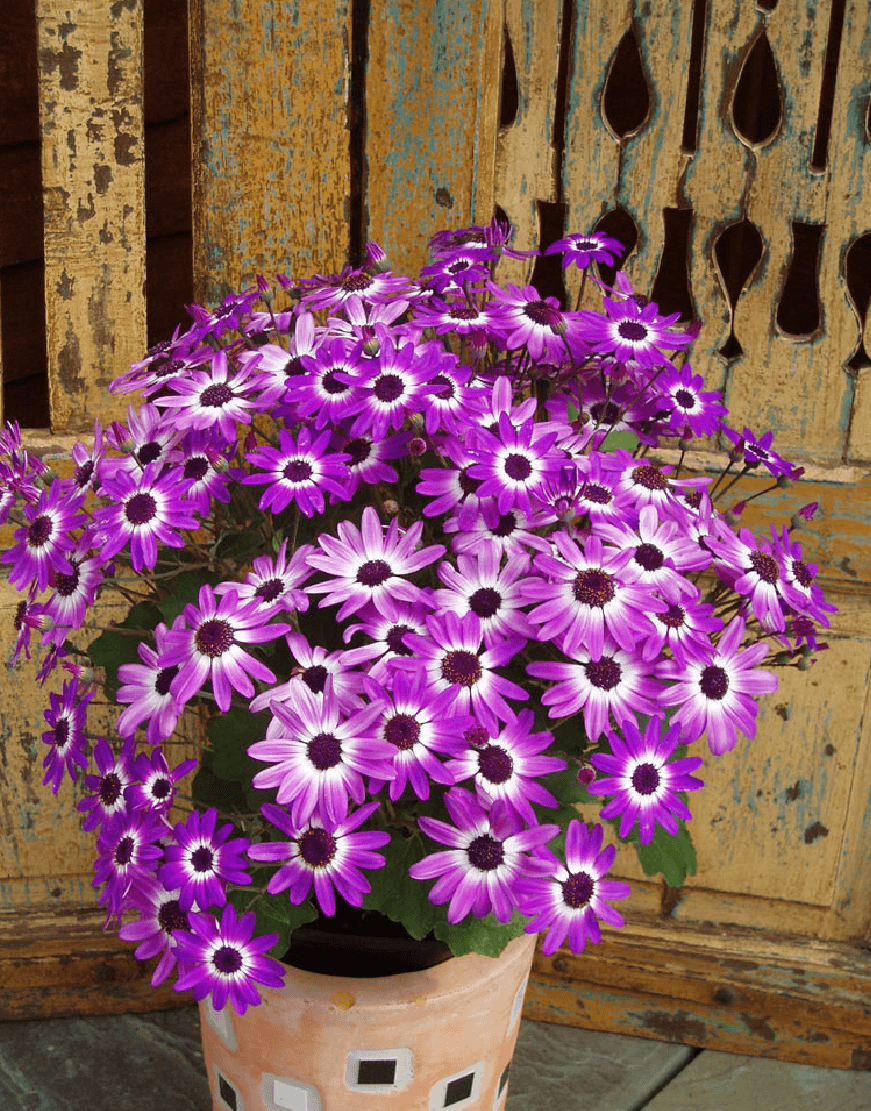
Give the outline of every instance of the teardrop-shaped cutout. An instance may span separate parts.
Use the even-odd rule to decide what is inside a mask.
[[[782,99],[776,63],[766,33],[762,30],[745,59],[735,90],[732,105],[733,127],[739,138],[746,144],[752,146],[762,145],[773,138],[779,127],[782,116]]]
[[[551,244],[564,237],[567,206],[562,202],[547,202],[537,201],[539,229],[538,243],[540,252],[535,261],[530,280],[530,284],[539,292],[542,297],[554,296],[564,308],[567,303],[567,298],[561,254],[546,255],[545,251]]]
[[[862,337],[871,299],[871,234],[866,234],[855,241],[847,251],[845,259],[845,276],[849,297],[859,321],[859,345],[846,365],[850,370],[857,371],[871,365],[871,358],[865,348]]]
[[[515,121],[519,107],[519,90],[513,48],[507,26],[505,26],[503,42],[503,63],[500,102],[500,115],[499,124],[500,128],[510,127]]]
[[[624,34],[613,57],[603,91],[602,112],[608,126],[614,135],[621,140],[639,131],[648,118],[650,111],[650,94],[634,25]]]
[[[817,122],[810,165],[813,171],[820,172],[825,171],[833,112],[835,88],[840,57],[841,44],[845,12],[845,0],[832,0],[831,11],[820,92]]]
[[[689,238],[693,215],[692,209],[665,208],[663,212],[664,235],[663,248],[650,297],[658,306],[660,313],[665,315],[679,312],[681,322],[687,323],[693,320],[695,315],[688,270]]]
[[[820,248],[824,225],[813,225],[796,221],[792,222],[793,249],[776,314],[776,323],[784,334],[795,336],[811,336],[820,326],[822,312],[818,279]]]
[[[777,6],[777,0],[757,0],[757,8],[763,11],[770,12],[775,10]]]
[[[594,230],[600,232],[615,239],[624,247],[625,253],[617,262],[616,266],[607,266],[603,264],[597,264],[600,278],[606,285],[612,286],[617,272],[622,269],[638,242],[638,228],[632,217],[625,209],[618,207],[604,214],[596,224]]]
[[[687,77],[687,88],[683,129],[682,150],[689,152],[696,152],[698,139],[698,126],[701,98],[702,75],[707,19],[707,0],[693,0],[690,55]]]
[[[714,254],[721,280],[730,310],[730,335],[719,353],[726,359],[736,358],[744,350],[735,335],[734,326],[735,310],[740,297],[749,284],[763,255],[764,244],[758,229],[746,218],[725,228],[714,243]]]

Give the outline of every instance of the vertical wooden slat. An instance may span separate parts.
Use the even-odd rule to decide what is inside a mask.
[[[427,259],[426,243],[435,231],[474,223],[486,226],[492,215],[492,180],[498,110],[498,63],[501,47],[501,4],[496,0],[443,0],[422,4],[412,0],[373,0],[371,5],[366,80],[367,237],[382,245],[395,272],[415,274]]]
[[[292,272],[294,277],[338,270],[348,254],[349,157],[346,114],[347,104],[350,28],[350,0],[190,0],[195,297],[208,304],[252,282],[255,273]]]
[[[45,296],[52,430],[73,431],[89,428],[98,413],[104,421],[126,413],[126,399],[107,394],[108,383],[142,355],[145,347],[144,254],[145,245],[142,146],[142,0],[83,0],[75,6],[64,0],[37,0],[43,190],[45,214]]]

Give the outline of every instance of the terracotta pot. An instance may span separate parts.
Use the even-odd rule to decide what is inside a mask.
[[[522,935],[512,941],[498,958],[471,955],[451,958],[424,970],[370,978],[332,976],[288,966],[285,986],[279,990],[260,989],[263,1002],[239,1017],[229,1004],[216,1013],[207,999],[199,1004],[204,1057],[215,1111],[382,1111],[503,1110],[506,1102],[508,1065],[513,1054],[525,992],[535,948],[536,935]]]

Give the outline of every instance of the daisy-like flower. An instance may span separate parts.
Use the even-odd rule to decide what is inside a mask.
[[[837,608],[826,601],[822,590],[815,581],[817,570],[816,565],[805,563],[802,559],[801,545],[792,539],[788,527],[783,527],[782,536],[778,537],[776,529],[772,524],[771,529],[773,542],[772,553],[780,559],[784,574],[785,583],[790,589],[790,602],[802,615],[806,615],[827,628],[830,623],[826,613],[837,612]]]
[[[181,439],[181,433],[164,421],[159,410],[154,404],[146,403],[137,411],[132,404],[128,407],[127,428],[118,422],[111,423],[107,432],[107,440],[111,447],[121,453],[120,457],[104,456],[99,464],[97,472],[100,488],[107,479],[114,478],[120,472],[136,475],[149,464],[166,462],[170,452]]]
[[[118,669],[118,677],[122,685],[116,695],[116,702],[129,704],[118,717],[115,727],[121,737],[132,737],[138,725],[147,720],[146,739],[148,744],[155,745],[172,734],[182,709],[170,693],[170,686],[179,671],[179,665],[161,666],[159,658],[166,648],[166,625],[161,622],[154,629],[156,650],[141,641],[136,647],[142,664],[122,664]],[[176,623],[180,628],[182,620],[181,616]]]
[[[606,633],[610,635],[622,649],[630,651],[652,631],[648,614],[665,610],[666,603],[654,595],[651,588],[633,581],[639,576],[627,569],[634,553],[630,549],[618,550],[606,548],[598,535],[586,537],[583,549],[564,532],[556,532],[552,538],[561,558],[537,554],[532,563],[541,576],[525,579],[520,588],[526,599],[540,603],[528,613],[530,620],[539,627],[538,640],[549,640],[560,634],[566,635],[566,651],[571,654],[582,647],[596,660],[603,655]]]
[[[319,645],[311,645],[302,634],[288,633],[285,639],[296,665],[292,670],[291,678],[287,683],[268,689],[249,702],[251,711],[256,712],[269,708],[274,701],[283,702],[290,700],[292,705],[292,692],[298,684],[303,683],[313,695],[320,696],[328,689],[334,695],[342,712],[351,713],[360,707],[360,693],[364,690],[363,673],[350,666],[347,652],[340,651],[330,652]]]
[[[419,354],[415,344],[408,342],[397,348],[392,343],[382,346],[377,357],[359,361],[353,380],[360,390],[361,404],[350,430],[352,435],[370,433],[375,440],[391,429],[395,431],[401,427],[409,411],[420,412],[424,407],[425,400],[439,388],[429,384],[433,373],[433,361],[431,355]]]
[[[324,534],[318,537],[319,552],[314,552],[307,557],[310,566],[334,577],[319,583],[309,583],[306,588],[309,594],[326,594],[319,607],[341,604],[338,621],[358,611],[369,601],[382,612],[386,599],[416,602],[425,600],[422,589],[402,578],[427,566],[444,554],[444,545],[433,545],[417,550],[423,528],[422,521],[414,522],[401,536],[397,518],[393,518],[385,532],[373,507],[367,506],[363,511],[360,531],[348,521],[340,521],[337,526],[338,538]]]
[[[565,238],[556,241],[545,250],[545,255],[563,253],[562,267],[566,268],[574,264],[580,269],[587,269],[593,261],[611,267],[625,253],[625,249],[620,242],[600,232],[594,231],[586,234],[574,233]]]
[[[801,609],[801,599],[786,580],[781,563],[771,545],[754,537],[748,528],[741,528],[737,536],[729,529],[724,529],[719,537],[708,536],[707,544],[714,552],[716,569],[731,585],[736,593],[749,598],[755,616],[766,631],[782,632],[785,627],[785,613],[788,607]]]
[[[420,279],[430,278],[429,283],[436,294],[442,295],[462,292],[464,286],[487,278],[490,272],[490,263],[497,259],[497,253],[483,245],[479,247],[465,245],[447,249],[430,265],[420,269]]]
[[[71,499],[63,494],[59,484],[55,483],[42,491],[35,505],[25,505],[24,510],[27,525],[15,531],[16,544],[2,555],[2,563],[12,563],[8,578],[10,584],[21,590],[33,581],[38,591],[46,590],[52,569],[68,575],[72,570],[67,555],[75,548],[76,540],[70,533],[84,524],[85,516],[82,510],[84,495],[80,494]]]
[[[500,558],[510,559],[519,555],[526,555],[528,560],[530,550],[545,553],[550,553],[550,545],[547,539],[533,531],[551,522],[547,511],[527,513],[519,508],[510,509],[504,513],[500,513],[495,497],[481,500],[477,512],[466,512],[460,520],[460,514],[455,514],[444,521],[445,534],[453,535],[452,548],[456,553],[476,553],[484,549],[493,549],[499,553]]]
[[[77,810],[85,816],[81,826],[83,831],[90,831],[119,813],[125,813],[127,809],[123,790],[133,781],[133,765],[135,754],[135,742],[131,739],[125,741],[121,753],[116,756],[105,739],[101,736],[94,746],[93,755],[99,774],[88,774],[85,778],[85,787],[91,794],[77,803]]]
[[[770,429],[758,438],[751,430],[745,427],[741,434],[726,427],[720,423],[720,431],[733,446],[732,450],[741,453],[747,465],[752,469],[762,463],[773,477],[784,476],[794,478],[800,477],[802,469],[798,468],[771,449],[773,433]]]
[[[83,492],[93,488],[96,482],[98,472],[106,450],[101,422],[95,418],[94,427],[93,446],[89,448],[81,442],[77,442],[72,448],[71,453],[73,461],[76,465],[76,470],[71,482],[74,488],[79,492]]]
[[[681,726],[685,742],[697,740],[706,730],[709,749],[716,756],[734,748],[738,729],[749,738],[755,737],[759,696],[774,692],[778,687],[777,676],[772,672],[757,669],[768,652],[768,643],[760,642],[740,651],[746,627],[744,619],[737,615],[725,629],[716,647],[706,656],[689,660],[682,665],[673,660],[663,661],[657,668],[656,676],[674,683],[659,693],[660,705],[679,707],[673,721]]]
[[[64,683],[61,696],[52,692],[49,696],[50,706],[43,714],[49,729],[42,733],[42,742],[50,746],[50,751],[43,761],[43,767],[47,769],[42,785],[51,784],[52,793],[57,795],[65,770],[75,782],[76,767],[87,768],[87,759],[84,753],[86,720],[88,705],[94,695],[94,690],[79,696],[78,680],[74,678]]]
[[[208,371],[191,370],[184,379],[174,379],[170,384],[175,394],[156,397],[154,402],[162,410],[168,410],[164,418],[169,427],[174,427],[179,433],[194,430],[217,429],[227,441],[235,440],[237,422],[250,425],[252,413],[262,408],[251,396],[260,383],[253,363],[234,369],[232,375],[226,350],[222,349],[214,354]]]
[[[185,541],[177,529],[197,529],[198,525],[189,503],[182,499],[178,473],[163,473],[160,463],[151,463],[139,474],[120,472],[103,483],[103,492],[116,503],[97,509],[93,516],[102,559],[106,562],[129,544],[131,565],[136,572],[153,568],[157,561],[158,543],[177,548],[184,547]]]
[[[230,481],[227,474],[218,468],[226,465],[231,448],[216,429],[188,432],[177,447],[168,452],[167,459],[179,472],[179,494],[203,517],[208,517],[213,500],[227,504],[230,500]]]
[[[344,662],[349,665],[366,664],[368,676],[383,684],[391,673],[390,662],[396,656],[411,657],[414,650],[405,643],[406,634],[413,633],[426,636],[426,616],[433,610],[428,601],[415,603],[400,603],[385,599],[382,613],[373,606],[367,607],[361,614],[362,621],[345,626],[342,639],[348,644],[358,632],[368,639],[368,643],[360,644],[348,649],[343,655]]]
[[[647,663],[656,660],[666,645],[679,664],[692,657],[704,655],[710,651],[712,634],[724,628],[722,620],[715,616],[714,605],[700,602],[701,592],[696,588],[693,595],[685,597],[678,603],[669,603],[664,611],[653,614],[653,633],[648,635],[642,647],[642,658]]]
[[[538,822],[530,801],[549,807],[559,806],[556,797],[537,781],[536,777],[563,770],[568,766],[561,758],[540,755],[553,742],[553,735],[548,731],[532,733],[534,713],[526,708],[516,717],[512,714],[504,727],[481,747],[469,746],[460,758],[449,760],[445,766],[457,784],[473,776],[477,796],[482,805],[489,808],[496,799],[504,800],[530,827]]]
[[[437,336],[453,332],[463,335],[489,327],[489,318],[484,308],[480,307],[464,298],[456,295],[445,298],[433,297],[428,302],[418,304],[414,311],[414,319],[423,328],[432,328]]]
[[[247,453],[246,458],[250,464],[263,468],[263,473],[246,474],[241,480],[244,485],[266,485],[258,503],[258,508],[278,513],[294,502],[307,518],[324,512],[324,490],[344,498],[345,491],[342,481],[344,456],[327,452],[331,434],[327,429],[314,439],[307,426],[301,426],[295,441],[292,433],[283,429],[279,429],[279,447],[263,446]]]
[[[565,849],[565,865],[546,847],[539,848],[537,855],[551,863],[551,876],[545,879],[532,878],[518,881],[518,902],[521,913],[535,917],[526,928],[525,933],[548,932],[541,948],[544,954],[551,955],[563,944],[567,936],[572,954],[582,953],[587,940],[596,945],[601,939],[599,920],[615,927],[623,927],[623,917],[605,901],[626,898],[630,892],[629,884],[603,879],[612,866],[616,853],[616,846],[610,845],[601,850],[604,828],[597,824],[591,831],[580,820],[572,819],[567,830]]]
[[[449,509],[467,504],[475,508],[480,502],[478,492],[482,484],[482,480],[471,477],[469,471],[474,459],[464,443],[454,435],[446,438],[440,449],[442,457],[450,461],[450,465],[421,469],[416,489],[418,494],[430,496],[435,495],[435,499],[423,506],[422,513],[425,517],[441,515]]]
[[[385,866],[385,857],[371,850],[385,847],[391,836],[383,831],[354,832],[380,805],[376,800],[360,807],[341,822],[315,816],[308,822],[299,825],[277,806],[266,803],[262,808],[263,815],[275,828],[289,835],[290,841],[270,841],[250,846],[248,854],[251,859],[260,862],[283,863],[267,883],[267,890],[271,895],[288,889],[290,902],[297,906],[307,898],[312,888],[322,912],[330,917],[336,913],[335,891],[350,905],[361,907],[363,895],[372,889],[361,868],[376,869]]]
[[[539,492],[544,481],[557,473],[562,459],[551,450],[559,434],[555,431],[538,435],[534,419],[525,420],[519,428],[514,426],[504,412],[499,418],[498,436],[483,429],[475,432],[473,445],[469,446],[469,453],[474,461],[469,470],[470,477],[482,480],[482,484],[476,493],[479,498],[494,496],[500,515],[517,506],[529,515],[535,510],[531,497]]]
[[[164,817],[167,827],[171,827],[167,816],[173,804],[177,790],[176,784],[199,764],[197,758],[189,758],[171,770],[163,753],[159,748],[150,753],[142,753],[137,756],[133,764],[133,781],[124,790],[124,796],[130,812],[147,808]]]
[[[232,903],[223,908],[220,925],[212,914],[190,913],[189,918],[190,931],[183,929],[173,929],[179,963],[184,961],[190,969],[180,975],[173,989],[182,992],[190,991],[194,999],[199,1001],[211,995],[212,1006],[217,1011],[222,1010],[229,999],[236,1013],[242,1016],[248,1007],[260,1004],[261,996],[254,984],[258,983],[270,988],[280,988],[284,985],[285,969],[280,962],[264,955],[280,938],[274,933],[253,938],[257,917],[252,911],[238,918]]]
[[[688,478],[671,478],[671,467],[637,460],[623,449],[618,449],[613,455],[613,469],[617,477],[616,489],[618,493],[627,493],[631,495],[637,508],[650,504],[655,506],[662,516],[667,516],[675,500],[684,491],[698,489],[711,483],[709,476],[699,476]]]
[[[509,720],[512,715],[505,698],[526,700],[527,692],[494,670],[508,662],[525,644],[524,638],[507,638],[481,652],[482,635],[480,619],[471,612],[462,617],[452,612],[428,616],[426,620],[428,635],[424,637],[409,633],[404,640],[414,651],[414,657],[395,657],[391,666],[404,670],[414,670],[422,664],[426,667],[427,680],[433,693],[450,690],[454,695],[453,711],[475,717],[492,735],[499,731],[497,715],[502,720]]]
[[[356,383],[355,375],[362,358],[362,345],[343,338],[334,338],[324,343],[313,355],[302,357],[300,361],[303,373],[287,387],[299,417],[313,416],[315,429],[321,430],[326,424],[335,424],[358,412],[363,402],[361,389]]]
[[[287,539],[283,538],[274,556],[259,556],[254,558],[243,583],[228,581],[217,584],[214,589],[216,595],[221,596],[231,591],[235,592],[240,604],[255,603],[259,608],[264,621],[282,612],[304,612],[308,606],[308,595],[301,588],[312,573],[306,558],[314,550],[311,545],[300,545],[287,560]]]
[[[721,403],[721,394],[717,392],[703,392],[704,380],[701,375],[694,375],[690,365],[686,363],[678,370],[669,367],[657,380],[656,387],[660,394],[659,408],[671,408],[669,424],[673,432],[686,438],[690,434],[697,437],[715,435],[720,425],[720,418],[729,411]]]
[[[603,821],[620,816],[619,837],[624,840],[637,822],[641,844],[649,844],[658,825],[674,836],[678,831],[676,817],[688,822],[692,815],[677,793],[700,789],[705,783],[691,774],[703,765],[703,759],[698,757],[670,760],[680,741],[680,726],[672,725],[663,733],[661,719],[653,717],[648,721],[643,738],[635,722],[623,722],[620,736],[608,729],[607,735],[612,753],[592,754],[589,762],[599,771],[606,773],[606,778],[601,778],[588,785],[587,790],[593,795],[614,796],[599,812]]]
[[[434,841],[450,846],[448,850],[431,854],[409,868],[409,876],[421,880],[439,878],[428,894],[429,899],[435,906],[450,901],[447,918],[451,924],[461,921],[471,913],[480,918],[492,912],[499,922],[511,920],[516,904],[514,887],[519,877],[541,875],[548,865],[530,854],[530,850],[540,847],[559,833],[559,827],[551,823],[519,831],[506,803],[499,799],[486,811],[471,793],[454,786],[445,795],[445,803],[454,825],[424,816],[417,818],[421,830]]]
[[[507,637],[518,636],[531,640],[536,634],[522,607],[527,603],[522,591],[523,575],[530,561],[525,553],[519,553],[509,559],[503,568],[498,552],[489,546],[481,546],[476,556],[460,554],[456,557],[456,568],[446,560],[437,566],[437,574],[448,589],[435,589],[433,596],[437,611],[442,614],[449,611],[461,616],[471,612],[479,618],[485,646],[489,648],[499,643]]]
[[[192,811],[185,820],[177,823],[173,828],[173,839],[164,847],[165,861],[158,870],[158,878],[169,889],[179,889],[179,904],[182,910],[188,911],[196,904],[197,909],[204,910],[214,906],[224,906],[226,902],[226,884],[246,885],[252,883],[244,859],[251,842],[245,837],[231,838],[234,826],[228,822],[216,830],[217,810],[209,807],[205,812]]]
[[[487,287],[494,297],[486,306],[486,315],[490,325],[500,338],[500,345],[509,350],[526,347],[534,360],[560,359],[566,354],[566,348],[562,338],[568,328],[568,319],[560,309],[558,300],[554,297],[543,298],[531,284],[521,287],[508,283],[505,289],[488,280]]]
[[[122,940],[139,943],[133,954],[140,961],[162,954],[152,975],[151,983],[154,988],[162,983],[176,965],[182,975],[187,966],[178,960],[177,943],[173,935],[174,930],[190,932],[188,913],[180,909],[179,902],[179,890],[168,890],[152,875],[141,877],[131,888],[128,897],[128,909],[137,910],[140,919],[126,923],[119,928],[118,935]]]
[[[331,505],[340,500],[350,500],[357,492],[361,484],[374,485],[381,483],[394,483],[398,481],[398,472],[384,461],[403,457],[408,454],[407,446],[412,434],[405,431],[375,439],[369,434],[353,436],[333,431],[332,449],[345,456],[341,481],[343,492],[341,498],[331,494],[330,501]]]
[[[643,367],[652,368],[672,364],[663,352],[682,350],[690,345],[696,337],[686,332],[674,332],[669,329],[680,318],[680,312],[660,317],[656,302],[649,302],[641,308],[632,296],[621,302],[604,297],[603,301],[607,316],[585,309],[580,313],[582,335],[595,352],[611,355],[620,362],[631,362]]]
[[[49,575],[50,585],[55,589],[45,605],[45,614],[60,628],[54,632],[64,638],[70,628],[79,628],[83,622],[88,608],[95,600],[98,589],[103,580],[103,569],[106,561],[100,556],[91,554],[93,536],[85,531],[80,538],[76,546],[67,556],[70,567],[69,573],[52,569]]]
[[[291,803],[291,819],[297,824],[306,823],[316,810],[327,819],[341,821],[347,817],[349,794],[359,806],[365,801],[365,788],[361,773],[386,780],[393,778],[392,746],[375,738],[372,727],[380,712],[379,706],[366,706],[350,716],[343,713],[329,687],[321,696],[314,695],[303,682],[289,689],[286,701],[271,703],[273,718],[267,730],[266,739],[248,747],[250,757],[274,765],[257,773],[252,780],[253,787],[260,789],[278,788],[277,800],[280,805]]]
[[[94,867],[95,877],[91,885],[96,888],[106,884],[97,901],[107,905],[106,929],[113,919],[120,920],[131,887],[153,872],[163,854],[159,840],[166,832],[165,825],[156,814],[146,811],[131,812],[121,811],[103,823],[97,842],[97,855]]]
[[[210,678],[216,703],[223,714],[229,709],[233,688],[248,699],[254,695],[254,687],[249,676],[268,683],[276,683],[276,677],[270,669],[241,648],[242,644],[267,642],[290,631],[290,626],[280,623],[265,623],[259,606],[254,603],[240,604],[235,593],[231,592],[217,600],[211,587],[206,583],[199,590],[198,606],[188,603],[181,617],[165,635],[165,650],[157,657],[160,669],[179,665],[179,670],[170,683],[170,693],[181,708]]]
[[[188,334],[200,340],[208,336],[218,339],[226,332],[232,330],[241,330],[243,323],[259,296],[259,290],[255,287],[250,287],[238,293],[232,293],[226,296],[218,307],[212,310],[195,303],[185,306],[194,321],[194,325]]]
[[[458,366],[456,357],[447,352],[432,355],[430,387],[438,391],[427,397],[424,417],[426,432],[430,436],[441,430],[457,435],[469,423],[470,417],[481,410],[487,394],[481,387],[467,385],[472,374],[470,368]]]
[[[421,668],[409,673],[398,671],[391,677],[389,690],[367,676],[366,687],[368,695],[381,710],[381,716],[376,723],[377,736],[393,747],[394,778],[390,782],[390,797],[393,802],[400,798],[409,782],[416,796],[423,800],[429,799],[430,780],[449,786],[456,782],[448,769],[436,758],[435,753],[457,755],[465,750],[463,732],[474,724],[474,719],[453,713],[454,694],[448,689],[435,696],[428,686],[425,670]],[[385,780],[369,778],[369,790],[373,795],[384,786]]]
[[[549,715],[553,718],[571,717],[583,709],[585,732],[594,745],[609,726],[609,714],[619,726],[626,721],[633,721],[637,713],[651,715],[657,713],[657,701],[662,695],[662,686],[650,677],[636,654],[623,651],[606,638],[603,654],[595,660],[583,649],[567,654],[575,656],[572,662],[534,661],[527,665],[527,671],[531,676],[557,681],[541,697],[542,704],[549,707]]]
[[[412,291],[413,287],[405,276],[393,276],[390,271],[374,273],[345,266],[340,274],[326,275],[316,274],[310,279],[302,279],[299,284],[305,291],[301,299],[302,306],[312,311],[324,308],[339,308],[351,297],[356,296],[370,302],[390,301]]]

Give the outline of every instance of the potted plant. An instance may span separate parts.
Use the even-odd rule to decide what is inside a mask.
[[[108,919],[143,959],[159,957],[153,976],[199,999],[214,1105],[310,1108],[353,1091],[379,1092],[382,1107],[500,1106],[537,933],[545,954],[600,941],[600,922],[619,928],[627,884],[606,878],[617,850],[603,844],[604,825],[637,847],[645,869],[679,883],[696,866],[687,828],[703,736],[715,758],[754,734],[758,698],[776,689],[775,666],[809,668],[831,611],[793,534],[814,507],[759,540],[741,525],[733,485],[756,470],[783,486],[802,472],[771,449],[771,436],[729,430],[724,407],[686,360],[698,328],[680,328],[617,272],[610,286],[590,272],[593,262],[615,267],[621,245],[601,234],[573,235],[547,248],[604,290],[603,311],[569,310],[532,287],[496,284],[499,257],[533,258],[509,246],[511,227],[495,218],[489,227],[439,233],[417,281],[390,273],[373,243],[362,267],[300,281],[283,276],[226,298],[215,310],[191,305],[192,326],[153,348],[112,389],[142,394],[141,407],[73,449],[74,474],[54,476],[8,424],[0,442],[0,517],[19,526],[3,560],[21,592],[13,667],[41,641],[40,683],[59,666],[70,675],[48,702],[44,782],[55,792],[66,775],[80,785],[83,828],[96,834],[95,884]],[[683,473],[684,451],[704,438],[726,445],[728,479]],[[171,737],[182,714],[199,714],[204,741],[198,758],[170,765]],[[86,715],[97,690],[116,710],[113,735],[92,737]],[[115,591],[128,615],[95,634],[93,607]],[[655,464],[649,452],[666,443],[681,450],[676,468]],[[169,821],[172,805],[188,809],[184,821]],[[189,796],[178,783],[196,767]]]

